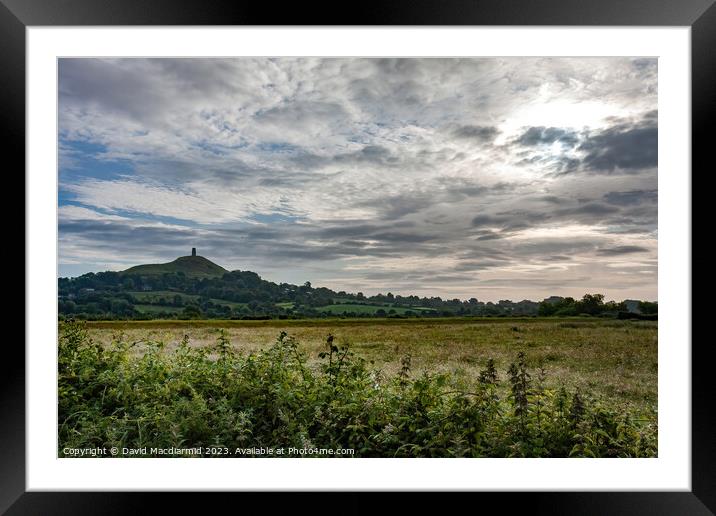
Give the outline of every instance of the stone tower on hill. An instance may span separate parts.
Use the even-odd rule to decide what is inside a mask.
[[[192,256],[196,256],[196,248],[192,248]]]

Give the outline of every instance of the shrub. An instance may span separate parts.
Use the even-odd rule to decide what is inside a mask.
[[[530,375],[526,356],[521,352],[507,372],[509,396],[501,398],[499,374],[492,359],[472,385],[446,374],[424,374],[412,378],[410,356],[402,358],[400,374],[388,379],[329,335],[318,367],[310,367],[297,341],[283,331],[270,348],[244,356],[235,352],[222,330],[214,348],[192,348],[186,336],[174,351],[167,351],[161,342],[149,342],[142,356],[134,356],[124,334],[116,335],[111,346],[104,347],[90,340],[82,322],[62,321],[59,345],[59,456],[64,448],[114,447],[123,448],[159,447],[296,448],[353,448],[357,457],[646,457],[656,456],[656,426],[615,410],[584,393],[544,388],[544,369]]]

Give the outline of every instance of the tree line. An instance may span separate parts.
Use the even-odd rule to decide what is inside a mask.
[[[98,273],[90,273],[74,278],[58,278],[58,306],[60,316],[93,319],[213,318],[230,319],[350,317],[527,316],[616,316],[620,312],[628,312],[625,303],[605,302],[602,294],[588,294],[578,301],[572,298],[549,298],[541,302],[501,300],[497,302],[483,302],[473,297],[467,300],[397,295],[391,293],[366,296],[362,292],[354,293],[335,291],[325,287],[313,287],[310,282],[299,285],[266,281],[253,271],[233,271],[214,278],[197,278],[178,272],[153,275],[136,275],[109,271]],[[656,314],[656,303],[641,302],[638,309],[645,314]],[[360,307],[373,307],[367,310]]]

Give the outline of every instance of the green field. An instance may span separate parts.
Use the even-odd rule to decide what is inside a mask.
[[[378,310],[382,310],[387,313],[395,313],[399,315],[405,315],[406,312],[411,311],[415,313],[422,312],[432,312],[432,309],[421,307],[393,307],[386,305],[368,305],[345,303],[341,303],[317,307],[316,309],[320,311],[332,314],[339,315],[345,312],[349,313],[364,314],[375,314]]]
[[[318,311],[341,316],[345,312],[349,313],[374,315],[378,310],[383,310],[387,313],[402,315],[409,311],[416,313],[427,313],[434,312],[432,308],[420,307],[393,307],[389,305],[365,304],[350,303],[349,300],[337,299],[334,304],[316,307]],[[143,313],[159,313],[163,311],[169,313],[177,313],[182,311],[181,307],[176,309],[167,305],[166,309],[148,308],[148,305],[160,303],[162,299],[166,303],[172,302],[176,295],[180,297],[183,303],[197,303],[201,296],[170,291],[128,291],[140,304],[134,305],[137,310]],[[227,306],[233,309],[245,307],[249,304],[213,298],[209,300],[214,304],[220,306]],[[293,309],[296,304],[292,302],[275,303],[277,307],[285,309]]]
[[[173,313],[180,313],[183,309],[182,307],[164,306],[159,305],[143,304],[138,304],[133,306],[141,313],[150,314]]]
[[[233,309],[244,307],[248,305],[248,303],[242,303],[224,300],[213,298],[211,298],[208,300],[216,305],[225,306],[227,306]]]
[[[193,346],[213,346],[220,328],[224,328],[231,343],[239,351],[252,352],[270,345],[282,330],[295,337],[314,362],[325,345],[324,340],[329,331],[340,344],[348,344],[358,354],[374,362],[375,366],[392,375],[399,370],[401,356],[411,354],[415,371],[449,372],[465,378],[475,378],[488,359],[495,358],[498,368],[505,369],[518,351],[525,351],[532,364],[544,366],[551,384],[578,387],[594,391],[617,402],[647,409],[655,405],[657,397],[657,322],[587,319],[487,318],[439,318],[427,320],[393,319],[352,320],[174,321],[113,321],[88,323],[90,336],[106,345],[121,331],[129,341],[153,339],[163,341],[172,350],[186,334]]]
[[[276,445],[358,449],[357,456],[424,456],[656,457],[657,415],[658,327],[656,322],[568,318],[439,318],[431,319],[371,319],[276,320],[110,321],[60,325],[60,448],[104,446]]]
[[[180,297],[183,303],[197,303],[201,296],[170,291],[132,291],[134,292],[127,292],[141,303],[133,306],[139,311],[145,313],[158,313],[163,312],[174,313],[178,313],[182,311],[183,307],[175,307],[163,305],[157,305],[162,299],[166,303],[172,302],[176,295]],[[208,300],[216,305],[223,306],[227,306],[233,309],[244,307],[248,304],[219,299],[212,298]],[[284,303],[281,305],[289,305],[293,306],[293,303]]]
[[[199,300],[199,295],[194,295],[170,291],[132,291],[127,292],[140,302],[153,303],[159,302],[161,298],[168,302],[172,301],[175,296],[179,296],[183,302],[190,302]]]

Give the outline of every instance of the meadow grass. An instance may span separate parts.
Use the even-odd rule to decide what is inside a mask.
[[[247,354],[268,347],[282,330],[296,338],[307,357],[309,366],[315,366],[320,352],[324,350],[326,336],[331,332],[337,343],[350,346],[351,350],[388,376],[395,376],[401,368],[401,358],[409,353],[414,372],[449,373],[467,381],[475,379],[491,357],[499,370],[504,371],[519,351],[526,353],[530,367],[544,367],[550,387],[580,388],[604,397],[612,403],[645,413],[655,413],[657,400],[657,329],[657,322],[586,319],[522,318],[438,318],[432,319],[360,319],[237,321],[115,321],[86,323],[90,336],[106,346],[121,332],[129,342],[138,342],[132,352],[141,355],[144,341],[163,341],[168,351],[175,349],[186,334],[192,347],[212,347],[223,328],[236,352]]]
[[[655,360],[656,326],[642,323],[530,321],[520,325],[499,323],[463,324],[434,321],[409,324],[342,325],[330,332],[318,325],[291,326],[292,336],[272,325],[213,328],[208,326],[99,328],[72,321],[60,323],[58,349],[58,456],[77,456],[76,450],[106,448],[129,450],[119,456],[182,456],[186,447],[203,456],[253,456],[257,447],[288,447],[290,456],[301,456],[301,451],[349,449],[357,457],[653,457],[657,455],[656,392],[633,394],[655,379],[656,367],[649,373],[649,349]],[[609,383],[618,374],[625,381],[620,387]],[[642,386],[636,379],[650,376]]]

